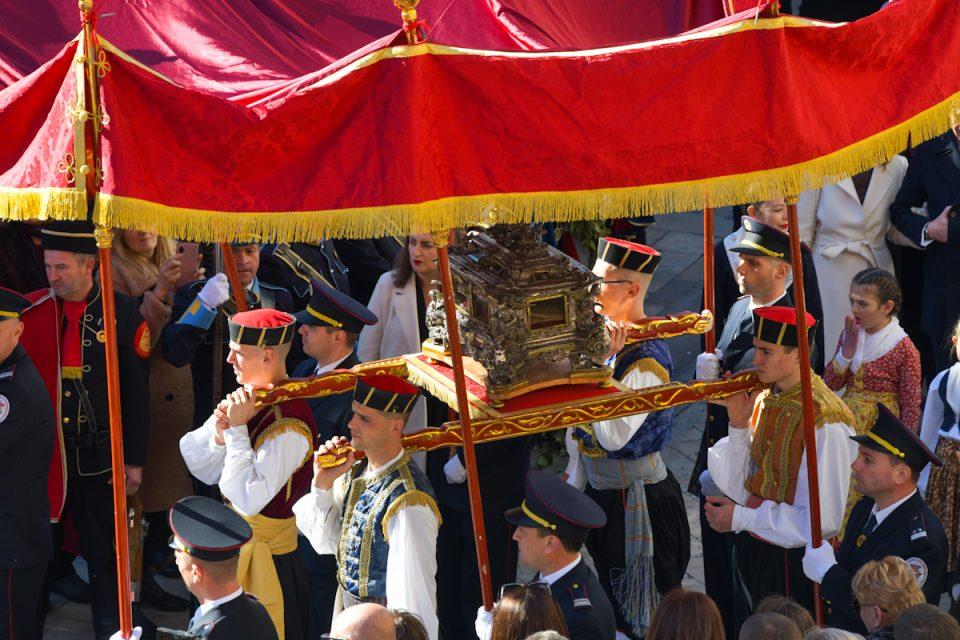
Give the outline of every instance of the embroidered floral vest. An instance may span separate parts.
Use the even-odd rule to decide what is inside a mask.
[[[440,522],[440,516],[430,483],[418,466],[404,453],[400,459],[369,477],[363,478],[366,461],[357,462],[346,475],[347,493],[344,502],[343,521],[337,557],[339,583],[344,590],[358,598],[386,598],[386,572],[389,549],[388,524],[401,508],[418,505],[430,507]]]
[[[575,429],[574,438],[578,440],[581,453],[586,456],[596,458],[623,459],[638,459],[655,452],[661,451],[671,439],[674,411],[670,409],[649,413],[641,426],[624,447],[617,451],[609,452],[602,448],[597,441],[592,425],[582,425]],[[652,371],[668,383],[672,374],[672,359],[665,340],[656,339],[643,341],[625,348],[617,354],[614,375],[617,380],[621,380],[633,370]]]
[[[761,392],[755,404],[751,422],[753,432],[750,456],[757,469],[745,482],[746,489],[753,495],[766,500],[792,504],[794,500],[799,469],[804,448],[802,417],[803,413],[801,387],[798,383],[793,389],[774,396],[769,389]],[[812,392],[814,407],[814,424],[818,430],[828,423],[843,423],[851,426],[855,423],[853,415],[843,401],[830,390],[819,376],[812,374]]]
[[[259,412],[250,420],[249,435],[252,448],[256,451],[267,441],[284,433],[293,432],[299,433],[309,440],[310,445],[301,464],[281,489],[259,513],[264,516],[281,519],[294,517],[292,509],[297,500],[308,492],[313,475],[312,457],[316,444],[316,434],[313,417],[308,404],[302,400],[293,400],[265,408]]]

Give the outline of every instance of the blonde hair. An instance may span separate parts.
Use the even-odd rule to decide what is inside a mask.
[[[886,624],[894,624],[901,613],[912,606],[926,602],[925,597],[910,566],[903,559],[893,556],[888,556],[880,560],[876,560],[866,563],[857,571],[852,580],[852,589],[857,600],[863,604],[872,604],[883,609]]]
[[[118,230],[114,235],[112,246],[112,250],[115,256],[138,271],[144,276],[148,276],[155,280],[159,273],[159,268],[165,260],[176,253],[176,241],[164,236],[157,235],[157,244],[152,257],[149,259],[129,249],[123,242],[123,230]]]

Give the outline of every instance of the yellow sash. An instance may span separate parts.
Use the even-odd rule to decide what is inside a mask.
[[[244,591],[255,596],[266,609],[277,630],[279,638],[284,639],[284,604],[280,583],[273,560],[273,555],[281,555],[294,552],[297,548],[297,530],[295,518],[277,519],[264,516],[259,514],[251,517],[240,514],[253,530],[253,535],[250,541],[241,548],[237,576]]]

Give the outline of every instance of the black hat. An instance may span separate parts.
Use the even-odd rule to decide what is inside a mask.
[[[792,307],[779,306],[759,307],[753,310],[754,320],[754,337],[760,340],[787,347],[797,347],[799,343],[796,314],[796,309]],[[816,324],[816,319],[807,311],[806,318],[808,340],[811,344],[815,338]]]
[[[41,230],[42,249],[47,250],[55,250],[89,254],[94,254],[98,252],[93,226],[90,222],[82,221],[52,221],[45,224]]]
[[[630,269],[645,274],[653,274],[659,264],[661,256],[658,251],[648,246],[612,237],[601,237],[598,242],[597,259],[620,268]]]
[[[373,409],[388,413],[405,414],[410,412],[419,394],[419,389],[402,378],[391,375],[368,375],[357,379],[353,400]]]
[[[329,326],[352,333],[359,333],[365,325],[372,325],[378,322],[377,316],[366,307],[352,298],[325,283],[314,280],[312,284],[312,298],[305,309],[294,314],[297,321],[304,325],[317,326]]]
[[[12,290],[0,286],[0,321],[11,319],[19,319],[23,310],[31,306],[31,301],[22,295]]]
[[[219,561],[228,559],[239,554],[240,548],[252,538],[252,530],[249,524],[236,512],[221,502],[210,498],[199,496],[192,496],[180,500],[169,511],[169,524],[174,535],[169,546],[200,560]]]
[[[878,413],[873,425],[869,431],[862,435],[851,436],[852,440],[863,446],[882,453],[888,454],[905,463],[916,472],[921,472],[928,463],[932,463],[936,466],[942,466],[943,462],[908,428],[882,403],[877,403]]]
[[[789,262],[791,258],[789,235],[780,230],[749,217],[743,217],[743,225],[745,230],[744,237],[737,246],[730,249],[731,252],[757,256],[775,257]]]
[[[293,316],[287,313],[273,309],[257,309],[238,313],[230,317],[228,322],[231,341],[243,345],[250,345],[258,347],[269,347],[289,343],[293,340],[295,320]]]
[[[532,470],[527,473],[525,483],[525,498],[519,507],[508,510],[505,514],[506,519],[513,525],[546,529],[558,535],[578,535],[589,529],[598,529],[606,525],[606,515],[599,505],[583,492],[568,484],[552,473],[540,470]]]

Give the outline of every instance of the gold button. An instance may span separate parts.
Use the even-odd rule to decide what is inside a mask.
[[[63,421],[65,424],[70,423],[70,419],[69,417],[65,417],[64,416]]]
[[[64,397],[66,397],[68,398],[72,396],[71,392],[69,390],[65,390],[67,391],[64,391]]]
[[[579,585],[578,583],[574,583],[571,587],[575,589],[579,587]]]
[[[708,422],[713,422],[715,421],[715,417],[712,415],[708,416]]]

